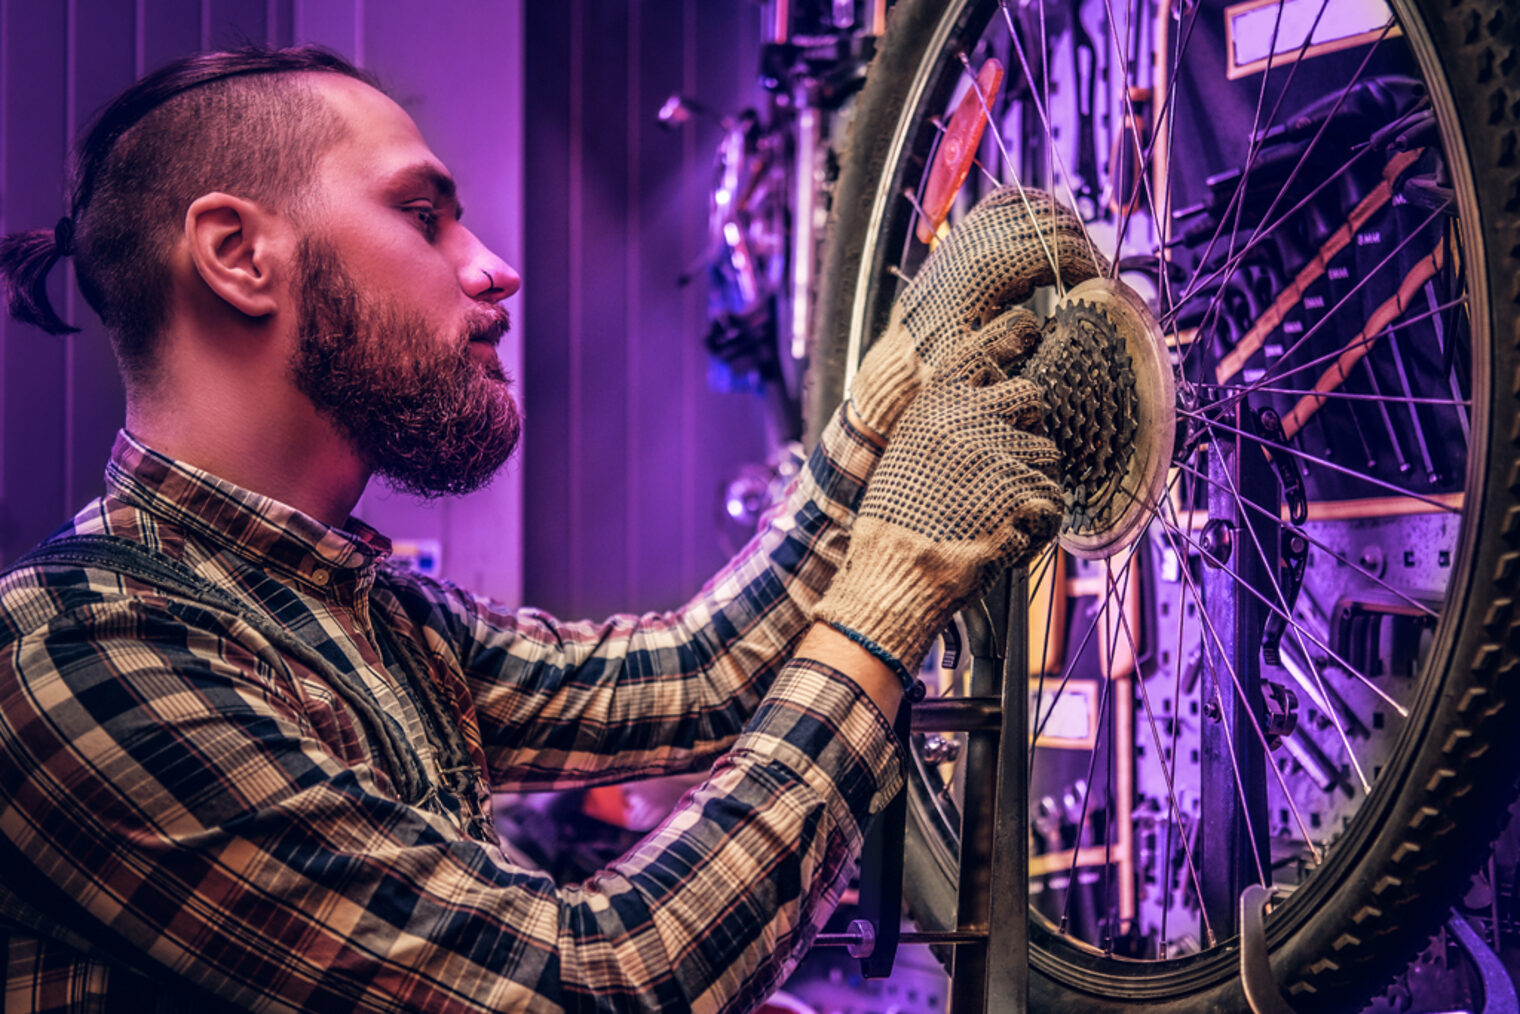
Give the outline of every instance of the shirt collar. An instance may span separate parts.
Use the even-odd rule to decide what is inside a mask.
[[[378,564],[392,552],[389,539],[354,517],[342,528],[332,527],[291,507],[155,451],[122,429],[118,433],[105,474],[109,494],[267,567],[286,572],[319,594],[357,583],[368,585]]]

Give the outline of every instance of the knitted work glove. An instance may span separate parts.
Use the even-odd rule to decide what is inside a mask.
[[[1046,408],[1036,387],[1023,378],[1007,379],[985,359],[983,349],[970,349],[948,372],[931,378],[918,398],[906,409],[866,490],[844,561],[813,615],[848,635],[893,667],[907,688],[928,648],[955,610],[985,589],[1004,568],[1025,560],[1056,534],[1062,515],[1062,493],[1051,477],[1057,466],[1057,452],[1050,440],[1033,432]]]
[[[892,436],[897,420],[930,376],[963,359],[966,342],[996,317],[1013,342],[998,342],[1018,354],[1029,351],[1038,341],[1040,322],[1025,310],[1005,314],[1005,308],[1028,299],[1036,287],[1054,283],[1051,257],[1059,262],[1062,282],[1070,286],[1108,269],[1105,261],[1095,265],[1080,219],[1043,191],[1007,187],[996,190],[981,201],[934,251],[894,304],[886,330],[866,355],[851,385],[850,399],[861,422],[883,438]]]

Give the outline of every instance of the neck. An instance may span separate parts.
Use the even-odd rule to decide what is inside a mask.
[[[155,379],[155,389],[172,395],[129,397],[126,428],[137,438],[159,452],[282,503],[335,527],[346,523],[369,478],[369,471],[346,437],[285,379],[285,370],[221,371],[180,363]]]

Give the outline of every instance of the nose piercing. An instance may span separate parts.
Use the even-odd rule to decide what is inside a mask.
[[[495,282],[494,278],[488,269],[482,269],[483,272],[487,280],[487,291],[494,291],[498,287]]]

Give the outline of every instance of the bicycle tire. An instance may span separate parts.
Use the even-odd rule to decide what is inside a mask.
[[[1380,990],[1430,938],[1498,829],[1520,773],[1520,711],[1507,699],[1520,664],[1516,603],[1520,596],[1520,307],[1520,19],[1499,0],[1391,0],[1434,102],[1460,208],[1473,346],[1471,438],[1460,547],[1437,633],[1402,738],[1338,846],[1308,881],[1269,914],[1267,936],[1274,974],[1295,1010],[1339,1010]],[[897,198],[914,154],[901,148],[909,120],[944,100],[948,78],[943,54],[982,30],[999,5],[976,0],[898,0],[859,99],[832,193],[809,383],[808,416],[813,428],[841,398],[846,366],[881,329],[895,282],[885,268],[911,217],[882,210]],[[1232,939],[1185,957],[1135,963],[1078,946],[1031,922],[1031,1009],[1107,1012],[1147,1009],[1229,1011],[1249,1009],[1238,978],[1238,943]],[[905,890],[911,914],[926,929],[952,928],[955,918],[954,849],[927,798],[933,791],[917,778],[911,783]]]

